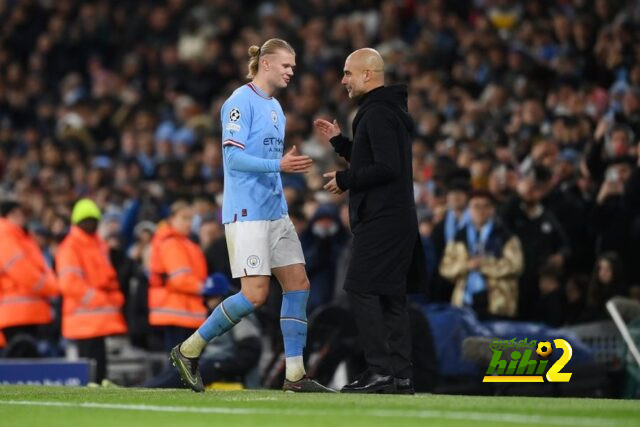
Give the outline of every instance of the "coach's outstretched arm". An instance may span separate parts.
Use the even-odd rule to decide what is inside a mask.
[[[324,142],[330,143],[334,149],[334,151],[348,161],[350,161],[352,146],[352,141],[341,134],[341,130],[336,119],[332,123],[323,119],[317,119],[313,122],[316,128],[316,132]]]

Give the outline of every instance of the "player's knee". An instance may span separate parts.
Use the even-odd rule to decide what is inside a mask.
[[[309,290],[310,288],[310,283],[307,277],[304,277],[304,279],[300,281],[300,290]]]
[[[257,308],[257,307],[261,306],[265,303],[268,296],[268,287],[267,286],[263,287],[256,287],[248,292],[243,291],[246,297],[253,306]]]
[[[293,283],[293,285],[290,289],[290,290],[295,291],[305,290],[309,290],[310,286],[310,282],[306,276],[304,276]]]
[[[269,294],[265,292],[254,296],[254,298],[250,300],[254,306],[256,308],[261,306],[265,304],[268,295]]]

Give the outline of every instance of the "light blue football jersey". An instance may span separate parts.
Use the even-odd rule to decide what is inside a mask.
[[[223,159],[224,173],[223,216],[222,220],[224,224],[239,221],[276,220],[287,214],[288,208],[284,197],[280,173],[272,170],[279,170],[279,161],[283,156],[286,119],[279,103],[275,98],[268,96],[253,84],[249,83],[236,89],[223,105],[221,111]],[[232,150],[241,150],[245,153],[256,158],[273,160],[271,171],[257,172],[249,172],[237,170],[229,166]]]

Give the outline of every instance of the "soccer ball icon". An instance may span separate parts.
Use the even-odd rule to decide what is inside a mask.
[[[536,352],[541,358],[546,359],[552,354],[552,346],[550,342],[546,341],[542,342],[539,342],[536,349]]]

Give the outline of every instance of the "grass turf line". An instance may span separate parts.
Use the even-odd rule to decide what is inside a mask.
[[[39,425],[54,426],[133,426],[137,427],[158,426],[211,426],[222,425],[266,427],[271,426],[375,426],[379,425],[400,426],[494,426],[498,425],[539,426],[569,425],[579,427],[636,426],[640,424],[640,405],[634,401],[597,399],[500,397],[433,395],[402,396],[360,395],[287,394],[277,391],[209,392],[198,394],[185,390],[103,389],[60,387],[0,386],[0,425],[15,427]]]

